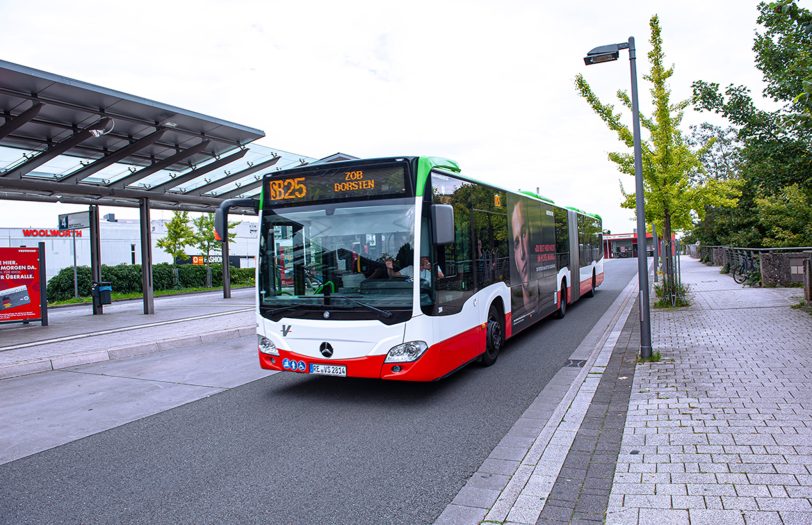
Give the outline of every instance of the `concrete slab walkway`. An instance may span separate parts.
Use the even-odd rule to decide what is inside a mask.
[[[222,292],[168,296],[155,299],[155,315],[143,315],[141,301],[126,301],[106,306],[103,315],[93,316],[89,304],[49,310],[49,325],[44,327],[35,322],[28,325],[12,324],[0,326],[0,379],[65,368],[78,365],[142,355],[183,345],[251,334],[255,332],[255,288],[233,290],[231,299],[223,299]]]

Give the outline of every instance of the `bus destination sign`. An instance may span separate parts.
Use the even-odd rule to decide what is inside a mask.
[[[406,194],[405,174],[403,165],[394,166],[354,168],[346,171],[336,170],[329,170],[298,176],[272,178],[267,181],[267,197],[271,205],[299,203],[338,199],[366,198],[378,196],[390,196]]]

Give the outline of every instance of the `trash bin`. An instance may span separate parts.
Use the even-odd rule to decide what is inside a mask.
[[[94,304],[103,305],[111,304],[112,300],[111,297],[112,289],[111,282],[101,281],[97,282],[95,281],[92,283],[91,294]]]

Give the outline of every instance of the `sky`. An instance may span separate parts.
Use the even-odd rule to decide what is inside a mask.
[[[574,77],[581,72],[601,99],[620,107],[614,92],[630,87],[628,53],[617,62],[585,67],[582,58],[592,47],[636,38],[641,112],[650,113],[650,84],[642,78],[649,68],[649,18],[659,14],[667,64],[676,67],[670,82],[673,102],[690,97],[693,80],[745,85],[758,95],[763,87],[759,71],[754,67],[752,46],[756,28],[756,0],[631,0],[623,2],[478,1],[413,0],[408,2],[364,1],[158,1],[120,2],[39,0],[35,11],[28,1],[0,0],[0,19],[4,20],[2,59],[264,130],[263,145],[313,157],[323,157],[339,151],[361,157],[429,155],[455,159],[467,176],[510,189],[536,190],[559,203],[599,213],[612,233],[629,232],[635,227],[633,211],[620,208],[620,182],[633,191],[634,178],[619,173],[606,154],[626,150],[574,90]],[[58,215],[87,207],[2,201],[1,227],[55,227]],[[683,128],[706,121],[724,123],[715,115],[687,111]],[[137,218],[137,209],[104,208],[122,218]],[[153,218],[169,218],[169,212],[153,211]]]

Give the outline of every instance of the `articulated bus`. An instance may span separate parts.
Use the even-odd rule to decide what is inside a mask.
[[[563,318],[569,304],[593,293],[603,280],[601,217],[572,208],[563,208],[536,194],[513,192],[463,177],[456,162],[432,157],[402,157],[341,162],[301,167],[264,176],[259,204],[260,228],[257,273],[258,299],[257,309],[259,362],[263,369],[323,375],[418,381],[438,380],[473,362],[492,366],[507,339],[553,313]]]

